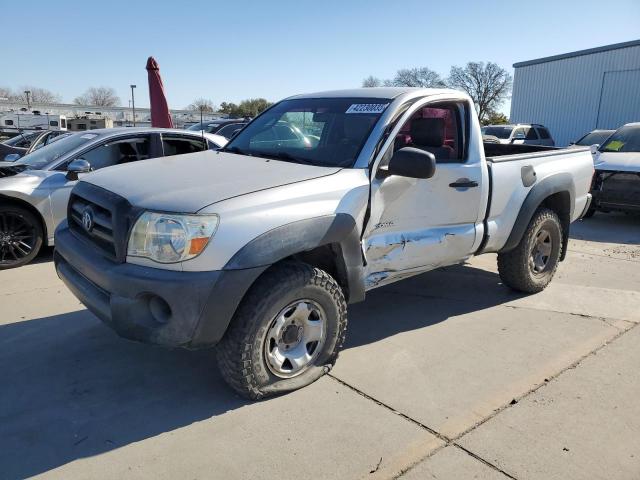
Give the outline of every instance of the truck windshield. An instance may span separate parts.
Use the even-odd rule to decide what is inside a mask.
[[[606,152],[640,152],[640,124],[632,125],[623,126],[614,133],[608,139],[602,146],[601,151]]]
[[[223,150],[235,153],[319,166],[342,167],[352,167],[374,126],[390,102],[390,99],[354,98],[306,98],[282,101],[264,112],[238,134]]]
[[[481,129],[483,135],[494,136],[500,139],[507,139],[510,137],[513,127],[503,126],[488,126]]]
[[[13,165],[25,165],[28,169],[39,170],[45,169],[63,155],[74,150],[84,144],[90,141],[98,135],[95,134],[71,134],[57,141],[51,143],[25,156]]]

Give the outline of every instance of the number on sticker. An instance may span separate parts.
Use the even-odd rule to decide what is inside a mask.
[[[388,105],[389,104],[352,104],[346,111],[347,114],[356,113],[370,114],[373,113],[377,114],[383,112]]]

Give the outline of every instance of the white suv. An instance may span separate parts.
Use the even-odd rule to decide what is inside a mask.
[[[482,128],[482,135],[489,137],[496,137],[501,144],[524,144],[533,145],[554,146],[555,143],[547,128],[538,124],[512,124],[508,125],[489,125]]]

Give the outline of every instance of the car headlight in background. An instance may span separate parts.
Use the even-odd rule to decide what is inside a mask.
[[[128,244],[127,256],[145,257],[160,263],[174,263],[190,259],[200,254],[206,247],[211,237],[215,234],[220,218],[216,215],[187,215],[151,212],[145,212],[137,220],[131,232]]]

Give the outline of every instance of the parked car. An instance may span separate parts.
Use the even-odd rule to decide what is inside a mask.
[[[247,119],[219,119],[195,124],[188,127],[188,130],[195,131],[205,131],[206,133],[217,134],[229,139],[249,122]]]
[[[603,143],[598,152],[595,161],[595,173],[591,192],[593,197],[593,202],[586,216],[590,217],[597,211],[608,212],[612,211],[635,212],[640,212],[640,123],[631,123],[625,125],[617,130]]]
[[[90,174],[73,188],[67,220],[57,229],[54,260],[59,277],[88,308],[123,337],[164,346],[197,348],[217,345],[218,364],[226,381],[240,394],[255,399],[300,388],[331,370],[346,335],[347,303],[363,301],[368,290],[440,267],[460,263],[474,255],[497,251],[501,281],[515,290],[531,293],[545,289],[565,255],[570,225],[589,208],[593,161],[589,149],[552,149],[530,145],[484,144],[472,100],[460,91],[439,89],[367,88],[296,96],[283,100],[261,114],[219,151],[194,154],[157,169],[150,161]],[[282,121],[320,139],[312,146],[283,143],[273,131]]]
[[[0,144],[0,161],[7,161],[12,162],[50,143],[61,136],[70,135],[68,131],[52,130],[47,130],[43,131],[23,132],[1,143]]]
[[[486,136],[492,136],[498,138],[501,144],[522,144],[531,145],[554,146],[555,143],[547,128],[541,125],[535,124],[517,124],[513,125],[489,125],[481,128],[482,134]]]
[[[570,143],[570,146],[575,146],[575,147],[596,145],[601,146],[616,130],[594,130],[582,136],[579,140]]]
[[[176,130],[140,128],[95,129],[89,132],[72,134],[39,149],[12,163],[0,162],[0,269],[17,267],[32,261],[43,244],[54,245],[54,229],[66,215],[68,198],[72,188],[79,178],[91,171],[126,163],[158,157],[176,155],[210,149],[216,149],[226,144],[226,139],[221,136]],[[154,163],[157,168],[164,168],[164,164]]]

